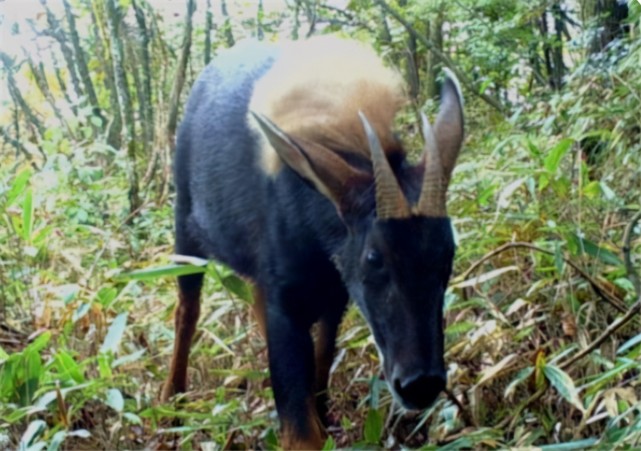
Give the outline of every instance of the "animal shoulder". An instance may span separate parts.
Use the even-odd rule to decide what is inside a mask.
[[[283,44],[282,51],[270,69],[255,85],[250,104],[249,110],[264,115],[290,136],[325,146],[330,149],[348,153],[354,153],[369,158],[368,144],[359,116],[359,110],[365,114],[376,131],[384,149],[396,148],[396,140],[392,131],[395,116],[407,100],[402,78],[397,71],[386,66],[373,49],[357,41],[325,36]],[[278,172],[282,163],[268,143],[262,142],[262,169],[271,174]]]

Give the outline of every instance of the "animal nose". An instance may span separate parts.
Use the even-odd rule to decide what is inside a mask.
[[[408,376],[395,378],[394,383],[394,388],[406,407],[412,409],[424,409],[430,406],[438,396],[440,392],[444,390],[446,385],[446,378],[444,374],[418,372],[414,372]]]

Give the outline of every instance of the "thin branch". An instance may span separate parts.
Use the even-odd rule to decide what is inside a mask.
[[[463,85],[475,95],[479,97],[491,106],[504,115],[508,113],[504,105],[499,101],[481,91],[454,63],[446,54],[440,51],[432,41],[412,27],[400,14],[393,9],[383,0],[376,0],[377,3],[405,27],[407,31],[419,41],[444,65],[452,71]]]
[[[558,366],[562,369],[566,369],[601,345],[604,341],[630,321],[635,316],[641,312],[641,296],[639,296],[635,303],[627,312],[625,315],[614,322],[596,339],[585,348]]]
[[[626,313],[627,309],[624,302],[620,299],[604,290],[599,283],[588,274],[588,273],[575,263],[565,257],[562,257],[565,263],[572,267],[576,271],[588,282],[597,295],[607,302],[621,313]],[[485,262],[497,255],[510,249],[517,248],[525,248],[549,255],[555,256],[554,252],[547,250],[526,242],[509,242],[491,251],[485,255],[479,260],[470,266],[461,276],[463,280],[467,280],[471,274]]]

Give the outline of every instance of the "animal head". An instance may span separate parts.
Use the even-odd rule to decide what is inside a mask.
[[[464,132],[462,98],[455,76],[448,74],[442,88],[440,110],[433,129],[423,115],[425,150],[421,161],[415,168],[392,160],[389,149],[384,149],[375,130],[364,113],[359,113],[372,165],[366,168],[350,164],[344,156],[320,143],[289,134],[262,114],[253,114],[265,135],[284,163],[306,180],[333,203],[346,228],[346,236],[333,258],[351,296],[361,310],[371,329],[383,360],[384,373],[392,391],[406,408],[419,409],[429,406],[446,386],[446,372],[444,362],[443,303],[455,251],[453,235],[446,209],[446,193],[452,171],[462,144]]]

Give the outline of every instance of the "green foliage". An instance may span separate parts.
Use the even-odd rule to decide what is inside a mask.
[[[468,138],[450,188],[449,208],[459,245],[454,276],[446,297],[446,344],[450,393],[421,413],[400,411],[379,374],[379,360],[366,324],[354,308],[346,312],[330,389],[330,435],[323,449],[417,447],[423,449],[538,447],[542,449],[634,449],[641,439],[641,408],[638,375],[641,370],[641,340],[638,317],[608,335],[581,360],[565,364],[618,320],[638,300],[633,273],[639,267],[641,225],[630,222],[640,208],[641,164],[640,5],[630,2],[631,34],[594,55],[588,42],[598,17],[577,26],[566,23],[571,38],[541,33],[539,20],[544,14],[552,24],[551,2],[397,0],[386,2],[422,35],[438,39],[435,27],[444,23],[441,48],[469,80],[465,88]],[[277,449],[278,437],[264,341],[250,318],[251,291],[245,282],[218,263],[172,255],[172,194],[169,177],[170,142],[164,127],[185,24],[182,16],[175,20],[152,2],[138,1],[149,31],[151,100],[136,84],[144,85],[141,41],[129,14],[121,35],[135,121],[133,147],[122,146],[111,132],[117,128],[109,37],[101,2],[71,2],[80,24],[98,20],[95,29],[79,29],[101,116],[75,88],[62,54],[44,72],[55,102],[37,88],[20,55],[6,59],[2,76],[15,78],[29,111],[14,97],[2,99],[0,177],[0,449],[140,448],[161,443],[183,448],[230,447]],[[420,85],[415,100],[399,118],[398,127],[409,149],[421,149],[414,106],[433,111],[436,101],[429,95],[433,63],[423,41],[414,42],[405,27],[384,12],[377,1],[353,0],[340,10],[323,1],[298,0],[294,9],[246,6],[215,15],[211,44],[213,54],[244,36],[258,36],[258,22],[266,40],[331,30],[372,43],[411,83],[412,63]],[[190,392],[174,403],[160,404],[157,399],[172,350],[176,274],[206,273],[201,319],[190,359]],[[203,65],[204,25],[196,14],[187,85]],[[565,53],[564,86],[551,88],[545,53],[562,46]],[[140,174],[140,207],[131,212],[131,168]],[[145,101],[153,106],[154,141],[145,133]],[[498,100],[505,110],[499,114],[480,93]],[[131,0],[117,2],[124,13],[133,12]],[[54,11],[66,31],[64,15]],[[626,247],[635,269],[626,263]]]

